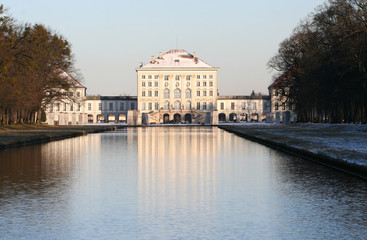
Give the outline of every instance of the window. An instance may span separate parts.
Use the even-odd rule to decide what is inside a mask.
[[[63,107],[63,111],[67,111],[66,110],[67,106],[66,108],[66,103],[64,103]]]
[[[124,110],[124,103],[122,102],[120,102],[120,110]]]
[[[200,96],[200,91],[197,91],[197,96]]]
[[[142,82],[142,87],[145,87],[146,83],[145,85],[145,82]]]
[[[154,79],[155,77],[155,79],[159,79],[159,75],[155,75]]]
[[[200,102],[197,102],[197,110],[200,110]]]
[[[180,76],[178,75],[176,75],[175,78],[175,80],[180,80]]]
[[[245,110],[246,108],[246,102],[243,102],[242,105],[242,110]]]
[[[191,80],[191,76],[189,75],[187,75],[186,78],[186,80]]]
[[[159,83],[158,82],[154,82],[154,86],[157,87],[159,86]]]
[[[220,105],[221,110],[224,110],[224,102],[221,102]]]
[[[80,97],[80,92],[77,92],[77,97]]]
[[[190,110],[191,108],[191,101],[186,101],[185,108],[186,110]]]
[[[164,104],[164,109],[167,110],[169,109],[169,105],[170,105],[169,101],[165,101]]]
[[[275,103],[275,110],[278,110],[279,108],[279,104],[277,103]]]
[[[286,106],[285,107],[285,103],[282,103],[282,110],[285,110]]]
[[[204,87],[207,86],[207,82],[203,82],[203,85]]]
[[[73,96],[73,92],[69,92],[69,96],[72,97]]]
[[[175,89],[174,94],[174,98],[181,98],[181,90],[179,89]]]
[[[70,106],[70,111],[73,111],[73,103],[71,103]]]
[[[186,89],[185,94],[185,98],[191,98],[191,90],[190,89]]]
[[[113,109],[113,103],[109,103],[109,110],[112,111]]]
[[[152,91],[148,91],[148,97],[152,97]]]
[[[80,111],[81,110],[81,106],[79,102],[77,106],[77,111]]]
[[[253,103],[253,110],[256,110],[257,108],[257,103]]]
[[[213,79],[213,75],[209,75],[209,79]]]
[[[200,79],[200,75],[196,75],[198,76],[195,78]]]
[[[210,91],[209,94],[209,96],[213,96],[213,91]]]
[[[53,112],[53,103],[51,103],[50,106],[50,112]]]
[[[165,89],[164,92],[164,98],[170,98],[170,93],[169,89]]]
[[[145,97],[145,91],[142,91],[142,97]]]
[[[165,75],[164,78],[164,80],[169,80],[169,75]]]
[[[152,87],[152,82],[148,82],[148,87]]]
[[[159,108],[159,103],[157,102],[155,102],[155,110],[158,110]]]
[[[142,110],[145,110],[146,108],[146,103],[144,102],[142,102]]]
[[[180,110],[181,108],[181,102],[180,101],[176,101],[174,104],[174,109],[176,110]]]
[[[88,103],[88,109],[90,112],[91,108],[91,103]]]
[[[200,82],[198,80],[197,84],[198,88],[200,86]]]
[[[136,104],[132,103],[131,103],[130,107],[131,105],[131,110],[134,110],[135,109],[135,105]]]
[[[207,108],[207,103],[205,102],[203,102],[203,110],[206,110]]]
[[[152,79],[152,76],[150,75],[148,75],[148,79]]]
[[[203,79],[206,79],[208,77],[205,75],[203,75]]]
[[[158,97],[159,96],[159,92],[157,91],[155,91],[155,97]]]
[[[207,93],[206,91],[203,91],[203,95],[204,97],[208,94]]]
[[[152,103],[150,101],[148,104],[148,110],[152,110]]]
[[[56,105],[56,111],[60,111],[60,104],[58,102]]]
[[[231,102],[231,110],[234,110],[235,108],[235,103],[233,102]]]
[[[211,111],[214,107],[213,102],[209,102],[209,108]]]
[[[99,103],[99,110],[102,110],[102,103]]]
[[[213,82],[211,80],[209,83],[210,84],[208,85],[212,87],[213,86]]]
[[[142,79],[146,79],[146,76],[144,75],[142,75]]]

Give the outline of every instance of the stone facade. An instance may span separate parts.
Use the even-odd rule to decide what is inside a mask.
[[[126,96],[86,96],[84,103],[84,108],[88,118],[88,123],[105,123],[109,122],[118,123],[127,123],[127,115],[129,110],[136,110],[137,102],[136,97]]]
[[[86,87],[79,82],[68,74],[67,72],[62,73],[67,76],[70,83],[72,87],[68,91],[62,90],[61,91],[63,97],[50,103],[45,110],[46,114],[46,123],[50,125],[68,125],[83,124],[87,123],[87,115],[84,110],[84,100],[86,93]]]
[[[271,102],[270,113],[271,111],[270,117],[272,122],[280,123],[284,123],[286,124],[297,121],[297,115],[295,111],[295,104],[293,104],[291,99],[289,96],[290,87],[289,84],[289,80],[291,80],[292,76],[291,72],[287,72],[278,78],[274,83],[270,85],[268,89]]]
[[[219,68],[211,66],[198,58],[195,53],[191,54],[183,50],[174,49],[160,55],[156,58],[152,57],[150,62],[135,69],[137,73],[137,97],[129,96],[86,96],[86,87],[70,76],[71,80],[76,83],[67,94],[68,98],[54,102],[47,107],[47,123],[51,125],[56,124],[64,125],[71,124],[104,123],[126,123],[130,125],[176,123],[194,123],[215,125],[227,122],[289,122],[296,121],[296,116],[290,103],[286,96],[287,88],[282,87],[284,82],[282,77],[269,87],[270,97],[257,94],[249,96],[219,96],[217,91],[218,85],[218,72]]]
[[[164,54],[160,54],[157,58],[152,57],[152,60],[147,64],[137,68],[138,109],[142,115],[142,119],[143,123],[166,123],[170,122],[203,123],[209,123],[210,116],[210,112],[216,109],[217,89],[217,73],[219,69],[211,66],[196,57],[195,53],[191,54],[183,50],[171,50]]]
[[[228,122],[262,122],[267,121],[270,111],[270,100],[269,96],[254,95],[252,96],[219,96],[217,102],[218,113],[218,117],[219,123]]]

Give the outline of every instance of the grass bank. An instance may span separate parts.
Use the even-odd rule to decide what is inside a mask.
[[[42,143],[57,140],[65,139],[88,134],[89,133],[94,133],[115,130],[120,127],[114,126],[59,126],[37,125],[25,125],[12,125],[6,126],[0,125],[0,149],[3,149],[13,147],[17,147],[31,144]]]
[[[319,124],[302,124],[289,126],[272,124],[252,125],[236,125],[218,126],[222,129],[250,140],[255,141],[273,148],[302,157],[339,170],[367,179],[367,125],[341,125]]]

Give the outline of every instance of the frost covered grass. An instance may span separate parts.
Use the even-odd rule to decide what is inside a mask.
[[[302,124],[290,125],[268,124],[258,124],[254,125],[250,124],[244,124],[242,125],[237,125],[223,126],[224,129],[228,129],[261,139],[275,142],[280,144],[284,144],[291,147],[328,157],[334,159],[344,161],[349,163],[367,167],[367,125],[347,124]]]

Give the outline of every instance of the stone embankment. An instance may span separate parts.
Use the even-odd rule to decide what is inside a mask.
[[[58,140],[80,136],[85,135],[91,133],[95,133],[107,131],[114,131],[123,126],[80,126],[82,125],[74,126],[58,126],[36,125],[21,125],[1,126],[0,124],[0,150],[7,148],[16,147],[33,144],[42,143]]]
[[[218,126],[222,129],[248,139],[279,150],[285,152],[343,171],[363,178],[367,179],[367,125],[341,125],[319,124],[300,124],[287,126],[283,125],[269,124],[258,124],[250,125],[228,125]]]

